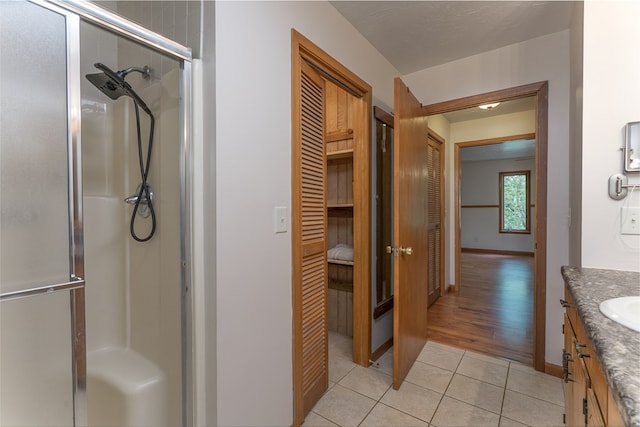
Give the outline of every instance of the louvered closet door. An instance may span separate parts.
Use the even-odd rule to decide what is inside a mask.
[[[301,134],[299,147],[294,147],[294,243],[294,316],[297,316],[296,329],[301,325],[301,330],[294,330],[295,342],[296,360],[301,360],[301,366],[296,366],[295,372],[296,390],[302,390],[302,399],[297,395],[298,405],[302,404],[301,412],[306,415],[326,390],[328,385],[327,270],[326,247],[327,222],[326,211],[326,168],[324,138],[324,82],[317,73],[302,61],[302,71],[300,77],[300,97],[299,114]]]
[[[440,294],[441,280],[441,241],[442,237],[441,216],[441,158],[440,144],[431,138],[429,138],[427,148],[428,174],[428,293],[428,304],[429,306],[437,300]]]

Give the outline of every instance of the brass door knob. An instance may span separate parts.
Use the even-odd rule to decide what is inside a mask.
[[[399,250],[402,254],[411,255],[413,254],[413,250],[412,247],[401,247]]]

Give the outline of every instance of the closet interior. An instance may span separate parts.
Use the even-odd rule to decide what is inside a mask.
[[[341,87],[327,81],[325,88],[325,135],[327,170],[327,189],[326,193],[327,217],[328,303],[328,330],[353,338],[354,263],[359,259],[355,252],[359,249],[354,247],[354,118],[355,114],[354,97]]]

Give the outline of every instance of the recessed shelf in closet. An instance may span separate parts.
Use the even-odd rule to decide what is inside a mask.
[[[329,330],[349,336],[353,336],[353,293],[355,248],[353,248],[354,242],[354,198],[353,194],[354,176],[354,130],[348,127],[348,120],[350,107],[348,101],[333,108],[327,107],[327,131],[325,135],[327,170],[327,227],[329,256],[339,246],[346,246],[352,248],[353,259],[336,259],[328,258],[329,314]],[[342,91],[336,87],[337,92]],[[346,96],[341,99],[347,100]]]

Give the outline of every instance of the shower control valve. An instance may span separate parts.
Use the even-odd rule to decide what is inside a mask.
[[[147,198],[147,193],[143,191],[141,196],[139,196],[141,190],[142,184],[139,184],[136,189],[134,194],[124,199],[125,202],[129,204],[134,205],[138,204],[137,213],[141,216],[145,218],[149,217],[150,213],[149,205],[153,203],[154,195],[153,191],[149,185],[147,185],[148,192],[149,194],[149,198]]]

